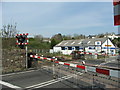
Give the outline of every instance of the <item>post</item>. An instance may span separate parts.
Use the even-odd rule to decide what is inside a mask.
[[[53,63],[53,75],[55,75],[54,64],[54,60]]]
[[[25,46],[26,52],[26,68],[28,68],[28,64],[27,55],[27,46]]]
[[[108,55],[108,38],[107,40],[107,57]]]
[[[54,65],[55,57],[53,57],[54,61],[53,59],[53,78],[55,79],[56,78],[55,73]]]

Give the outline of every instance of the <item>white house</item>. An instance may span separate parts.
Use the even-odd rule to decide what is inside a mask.
[[[97,53],[103,51],[106,53],[113,54],[115,54],[115,47],[111,41],[109,40],[111,39],[105,38],[94,38],[92,39],[88,39],[74,40],[65,40],[61,42],[55,46],[53,48],[53,52],[62,52],[64,54],[71,54],[71,52],[76,50],[80,51],[91,52],[95,53],[96,52]]]
[[[119,35],[112,34],[104,37],[107,37],[113,40],[113,39],[118,38],[120,38],[120,35]]]

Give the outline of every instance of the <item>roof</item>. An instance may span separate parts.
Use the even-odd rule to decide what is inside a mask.
[[[56,45],[57,47],[59,46],[63,47],[61,46],[86,46],[95,45],[95,41],[101,41],[103,43],[108,39],[105,37],[103,38],[98,38],[88,39],[74,40],[65,40]]]

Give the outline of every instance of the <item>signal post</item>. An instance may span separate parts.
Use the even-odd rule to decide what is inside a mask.
[[[25,60],[26,62],[26,66],[25,64],[26,68],[28,68],[28,64],[27,55],[28,57],[27,53],[28,47],[27,49],[28,40],[27,35],[28,37],[28,33],[24,34],[17,34],[16,37],[16,45],[18,45],[21,49],[25,49],[26,55],[25,53],[26,58]]]

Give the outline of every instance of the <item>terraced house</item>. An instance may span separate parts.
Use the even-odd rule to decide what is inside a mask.
[[[65,40],[61,42],[55,46],[53,47],[53,51],[56,52],[62,52],[64,54],[71,54],[71,52],[76,50],[81,51],[88,52],[97,53],[102,52],[114,55],[116,50],[114,49],[116,49],[114,45],[113,44],[110,39],[105,37],[106,38],[98,38],[88,39],[74,40]]]

